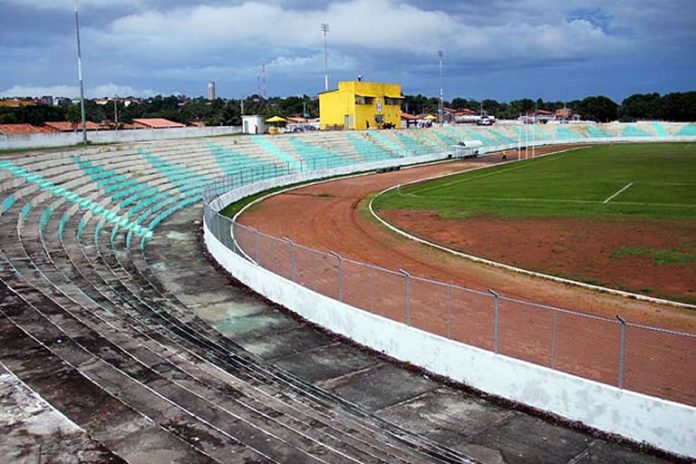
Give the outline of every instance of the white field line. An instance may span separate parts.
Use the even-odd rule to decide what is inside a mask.
[[[445,200],[466,200],[481,201],[498,202],[543,203],[572,204],[597,205],[604,204],[604,202],[597,200],[563,199],[553,198],[520,198],[488,197],[462,196],[457,197],[447,196],[427,197],[429,196],[422,197],[419,195],[411,193],[403,193],[399,186],[397,189],[397,195],[403,197],[423,198],[427,199],[430,198],[434,201]],[[670,207],[681,208],[696,208],[696,204],[666,203],[638,202],[625,202],[621,201],[619,205],[626,206]]]
[[[487,173],[477,176],[472,176],[465,179],[457,179],[446,183],[418,189],[419,188],[414,189],[414,195],[421,194],[427,191],[440,189],[448,186],[480,179],[516,170],[532,167],[529,163],[522,164],[505,169],[501,169],[494,172]],[[545,161],[551,161],[559,159],[566,155],[561,153],[574,151],[572,149],[557,151],[543,156],[554,155],[560,155],[555,157],[539,161],[535,165]],[[452,173],[447,176],[452,176],[459,173]],[[493,166],[483,166],[489,168]]]
[[[603,201],[604,205],[605,204],[609,202],[623,192],[629,188],[635,183],[631,182],[627,184],[622,188]]]
[[[373,197],[368,205],[369,212],[376,220],[384,226],[397,234],[414,241],[439,250],[449,254],[494,267],[521,274],[579,287],[596,291],[648,302],[673,306],[695,309],[696,305],[658,298],[591,284],[528,270],[520,268],[484,258],[460,252],[421,238],[411,234],[399,228],[388,222],[377,214],[373,207],[374,200],[383,194],[393,189],[397,188],[397,186],[393,186],[383,190]],[[414,181],[411,183],[416,183],[419,181]],[[438,177],[434,176],[431,180]]]

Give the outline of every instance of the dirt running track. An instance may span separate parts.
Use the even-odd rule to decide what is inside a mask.
[[[301,188],[274,196],[247,210],[239,222],[276,237],[286,237],[298,244],[324,251],[333,251],[351,260],[370,263],[394,270],[404,269],[412,275],[459,285],[481,291],[492,288],[504,296],[611,318],[619,314],[632,323],[696,333],[696,317],[693,312],[592,291],[506,271],[453,256],[400,237],[377,223],[358,206],[364,198],[391,186],[443,174],[478,168],[484,163],[499,162],[499,156],[436,164],[386,173],[348,178]],[[505,301],[501,304],[500,346],[501,353],[611,384],[617,384],[619,325],[568,314],[555,314],[520,303]],[[696,405],[696,370],[693,365],[693,355],[696,351],[696,338],[676,337],[658,332],[632,328],[627,331],[625,387],[631,389]],[[487,349],[492,349],[493,312],[491,298],[481,295],[414,280],[411,287],[412,325],[444,336]],[[354,305],[397,320],[405,321],[404,277],[379,272],[347,261],[344,265],[344,301]],[[296,250],[298,282],[335,298],[335,280],[326,276],[335,273],[335,266],[300,249]],[[289,259],[277,258],[281,251],[277,244],[261,242],[261,249],[273,248],[274,258],[260,261],[262,265],[283,275],[290,276]],[[558,150],[550,147],[544,151]]]

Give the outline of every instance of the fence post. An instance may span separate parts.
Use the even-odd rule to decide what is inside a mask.
[[[261,265],[260,260],[260,237],[259,232],[256,228],[249,226],[249,230],[253,231],[255,236],[255,258],[256,264],[260,266]]]
[[[447,338],[450,339],[452,338],[452,286],[447,284]]]
[[[236,254],[240,254],[238,250],[239,246],[238,248],[236,237],[235,229],[236,223],[231,220],[229,220],[229,234],[231,241],[232,247],[232,251]]]
[[[616,317],[620,323],[620,344],[618,382],[618,387],[623,389],[624,385],[624,379],[625,357],[625,348],[626,326],[627,328],[626,321],[620,315],[616,315]]]
[[[338,264],[338,300],[343,302],[343,276],[342,261],[342,257],[338,253],[334,252],[330,252],[331,255],[337,258]]]
[[[557,325],[558,313],[556,310],[552,310],[552,355],[551,366],[554,370],[556,368],[557,356]]]
[[[290,239],[286,237],[283,238],[288,242],[290,249],[291,271],[291,279],[294,283],[295,282],[297,281],[296,276],[296,256],[294,242]]]
[[[488,289],[488,291],[494,298],[495,303],[494,318],[494,351],[497,355],[499,352],[499,323],[500,301],[500,297],[498,293],[491,289]]]
[[[400,273],[405,276],[406,292],[406,323],[409,327],[411,324],[411,275],[406,271],[402,269],[398,269]]]

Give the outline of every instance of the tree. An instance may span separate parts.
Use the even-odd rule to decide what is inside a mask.
[[[592,96],[582,100],[579,105],[579,113],[583,119],[593,120],[601,122],[608,122],[617,119],[617,114],[619,106],[612,100],[605,96]]]
[[[660,108],[661,99],[659,93],[653,93],[649,94],[635,94],[623,100],[620,111],[620,116],[622,121],[630,121],[650,119],[657,119]]]
[[[672,93],[664,95],[659,103],[658,114],[659,119],[684,122],[691,121],[696,121],[696,91],[681,93]]]
[[[17,118],[15,113],[11,112],[6,112],[8,113],[4,113],[0,114],[0,123],[8,124],[12,124],[17,123]]]
[[[435,113],[438,109],[439,100],[436,98],[429,98],[419,94],[415,96],[405,95],[403,103],[403,110],[412,114]]]
[[[80,108],[76,105],[70,105],[67,110],[66,117],[67,121],[71,123],[73,130],[77,130],[76,129],[82,118],[81,116],[81,112]]]
[[[520,100],[514,100],[509,103],[509,110],[511,114],[511,117],[517,117],[520,115],[529,113],[533,112],[534,108],[534,101],[530,99],[522,99]]]

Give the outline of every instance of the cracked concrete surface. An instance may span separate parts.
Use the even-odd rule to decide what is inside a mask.
[[[652,464],[668,462],[664,459],[642,453],[628,446],[594,438],[586,434],[522,412],[511,410],[467,392],[441,384],[427,377],[386,361],[375,355],[333,338],[275,308],[245,288],[231,283],[228,277],[215,270],[202,254],[202,245],[197,235],[201,214],[200,208],[191,208],[171,218],[148,246],[146,252],[164,285],[200,317],[251,352],[277,366],[361,406],[366,410],[409,430],[465,453],[485,464],[562,463],[598,463],[602,462]]]

